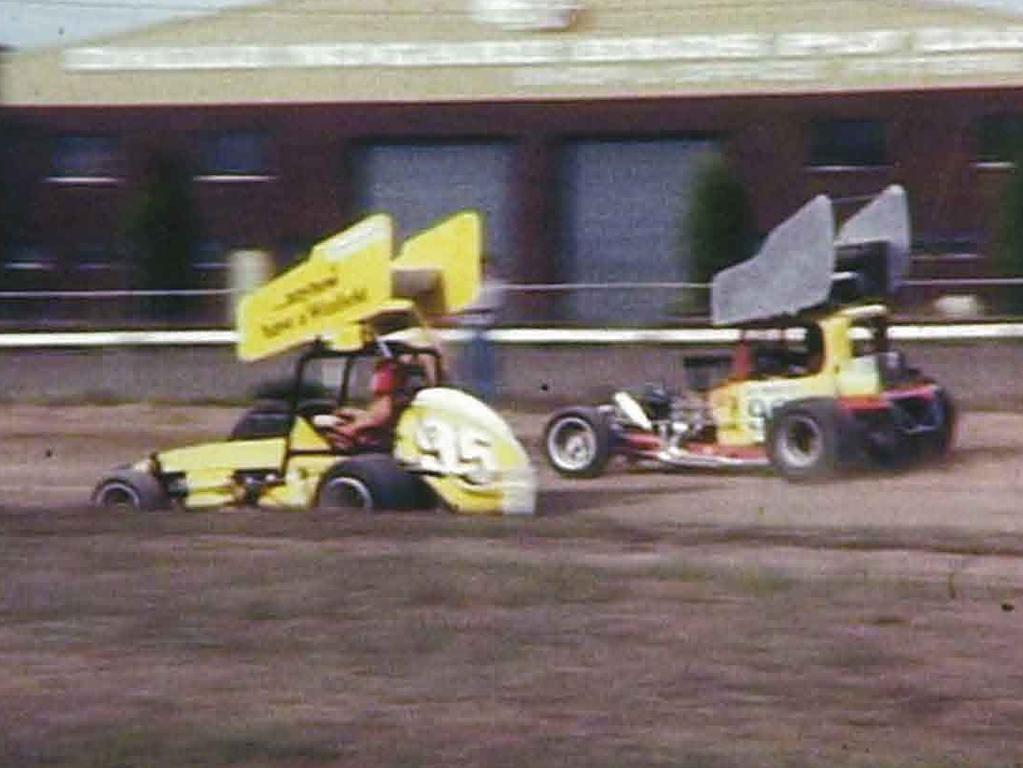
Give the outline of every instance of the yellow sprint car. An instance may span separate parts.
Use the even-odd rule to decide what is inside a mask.
[[[500,415],[479,400],[446,384],[442,353],[432,341],[424,319],[456,312],[473,301],[479,289],[481,224],[478,213],[463,212],[407,241],[392,259],[392,225],[388,216],[376,215],[313,248],[310,259],[244,298],[238,312],[238,355],[244,360],[256,360],[297,347],[306,348],[296,362],[292,384],[285,397],[249,409],[224,441],[162,451],[102,476],[91,497],[94,507],[148,510],[177,506],[192,509],[233,505],[350,510],[407,509],[439,506],[469,514],[533,514],[537,480],[528,455]],[[352,404],[362,404],[369,362],[389,360],[401,366],[400,408],[375,440],[338,443],[336,417]],[[337,385],[330,398],[304,398],[310,382],[321,384],[329,378]]]

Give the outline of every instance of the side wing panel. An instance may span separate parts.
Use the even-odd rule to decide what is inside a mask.
[[[884,287],[887,292],[894,292],[900,287],[909,268],[911,248],[911,230],[907,198],[904,188],[898,185],[891,185],[842,225],[838,233],[835,245],[839,247],[875,242],[887,243],[885,254],[888,262],[884,265],[887,280]]]
[[[393,275],[393,288],[395,297],[413,299],[424,314],[430,316],[441,316],[455,313],[472,303],[478,294],[481,279],[482,227],[480,213],[466,210],[449,218],[439,224],[407,240],[392,265]]]

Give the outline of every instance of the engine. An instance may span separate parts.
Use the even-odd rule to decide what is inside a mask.
[[[687,391],[680,394],[672,394],[662,385],[648,385],[636,396],[623,392],[617,393],[613,399],[617,418],[626,425],[656,434],[665,448],[677,447],[688,441],[713,439],[713,421],[706,400],[698,393]]]

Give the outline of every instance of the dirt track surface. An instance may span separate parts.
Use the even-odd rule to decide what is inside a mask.
[[[946,465],[809,486],[792,486],[768,474],[626,472],[621,468],[596,481],[568,482],[542,470],[541,516],[533,519],[470,519],[436,513],[344,518],[247,510],[126,517],[88,512],[80,505],[100,471],[150,451],[224,435],[237,412],[225,409],[132,406],[52,409],[14,406],[0,409],[0,766],[522,766],[1022,766],[1023,746],[1023,414],[980,413],[964,416],[956,456]],[[543,418],[511,413],[517,432],[535,444]]]

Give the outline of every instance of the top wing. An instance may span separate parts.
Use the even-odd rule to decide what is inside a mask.
[[[832,202],[820,194],[772,231],[758,253],[747,261],[719,272],[713,279],[711,289],[712,322],[716,325],[736,324],[775,319],[831,302],[853,301],[894,293],[902,283],[909,264],[911,240],[908,206],[904,189],[893,184],[847,220],[836,234]]]
[[[746,261],[717,273],[712,280],[711,293],[712,322],[716,325],[743,323],[791,314],[825,301],[829,294],[835,265],[834,224],[831,200],[820,194],[772,231],[757,254]]]
[[[245,361],[259,360],[321,338],[336,347],[361,346],[364,331],[376,317],[395,313],[397,309],[408,310],[407,315],[437,316],[454,312],[471,302],[480,288],[481,228],[479,213],[463,211],[405,242],[397,259],[393,259],[393,223],[388,215],[375,215],[316,245],[306,261],[262,286],[240,301],[237,317],[238,356]]]

